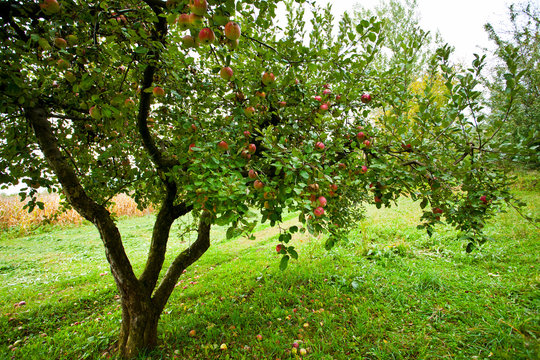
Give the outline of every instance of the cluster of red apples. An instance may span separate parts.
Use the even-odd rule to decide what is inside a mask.
[[[185,48],[194,48],[200,45],[207,45],[216,42],[216,35],[213,29],[205,26],[205,18],[210,17],[208,13],[208,4],[206,0],[190,0],[189,9],[191,13],[183,13],[178,16],[176,20],[176,24],[181,31],[190,30],[190,34],[182,37],[182,43]],[[229,21],[227,17],[216,12],[211,18],[211,23],[216,27],[223,31],[224,37],[221,41],[233,49],[238,47],[241,30],[239,24],[233,21]],[[172,0],[166,1],[170,7],[175,7],[178,1]]]

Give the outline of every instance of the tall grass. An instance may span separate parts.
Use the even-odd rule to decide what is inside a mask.
[[[24,208],[28,201],[21,202],[18,196],[0,196],[0,229],[7,229],[15,227],[23,231],[31,230],[41,225],[48,224],[68,225],[71,224],[81,224],[84,220],[74,209],[65,210],[61,208],[60,197],[56,194],[42,194],[37,198],[45,204],[43,209],[36,208],[31,212]],[[117,216],[143,216],[153,211],[152,208],[139,210],[134,200],[125,194],[120,194],[113,198],[113,204],[109,210]]]

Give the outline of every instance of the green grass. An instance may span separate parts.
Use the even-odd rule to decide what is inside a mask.
[[[492,220],[485,232],[493,239],[468,255],[450,227],[440,226],[432,238],[416,228],[420,214],[418,206],[403,198],[398,207],[380,210],[367,208],[368,216],[351,235],[350,243],[340,244],[328,252],[324,250],[324,239],[302,237],[294,241],[301,257],[284,272],[279,271],[279,258],[274,249],[278,237],[262,225],[258,230],[265,236],[254,242],[244,239],[224,240],[224,228],[215,228],[212,235],[213,243],[209,251],[183,275],[164,312],[159,328],[161,345],[149,358],[210,359],[281,359],[296,358],[291,352],[293,341],[298,340],[310,359],[538,359],[540,352],[540,231],[511,210]],[[0,358],[55,359],[98,358],[107,356],[107,350],[116,338],[121,316],[117,294],[97,231],[90,225],[80,227],[58,228],[24,237],[6,233],[0,236]],[[154,217],[122,219],[119,224],[127,250],[137,272],[142,270]],[[526,213],[539,218],[540,193],[535,190],[518,190],[515,194],[528,202]],[[176,227],[172,232],[170,252],[179,252],[190,240],[182,242]],[[27,304],[18,308],[13,305],[24,300]],[[225,351],[218,349],[222,343],[228,345]],[[189,330],[195,330],[196,336],[189,337]]]

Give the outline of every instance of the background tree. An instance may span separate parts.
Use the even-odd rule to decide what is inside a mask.
[[[501,130],[493,135],[501,147],[518,145],[516,148],[517,152],[509,156],[507,160],[517,161],[529,167],[538,168],[540,164],[539,146],[540,142],[540,8],[533,2],[529,2],[510,5],[509,10],[510,27],[502,29],[497,29],[491,24],[486,24],[485,28],[496,47],[494,54],[498,61],[486,82],[490,95],[488,101],[488,106],[496,122],[500,117],[501,113],[508,110],[502,105],[510,95],[516,104]]]
[[[40,205],[36,199],[37,187],[63,192],[67,202],[98,229],[121,298],[122,318],[118,347],[121,356],[131,357],[158,344],[157,323],[181,273],[209,249],[211,224],[228,225],[227,237],[238,236],[253,230],[252,210],[260,211],[262,221],[279,224],[285,211],[298,212],[301,225],[282,229],[276,250],[282,255],[281,268],[298,255],[291,243],[295,231],[327,234],[327,248],[346,238],[349,229],[362,215],[362,203],[390,206],[402,195],[418,200],[423,210],[422,225],[430,233],[442,219],[462,230],[467,245],[483,239],[481,232],[485,220],[495,213],[502,201],[510,201],[507,176],[496,163],[499,154],[486,146],[491,140],[485,136],[495,132],[480,114],[478,79],[483,63],[479,57],[468,71],[457,75],[449,62],[450,49],[443,47],[431,56],[421,92],[410,85],[415,56],[397,57],[387,69],[372,65],[383,44],[382,22],[374,16],[356,23],[346,14],[339,23],[338,35],[334,37],[330,10],[316,8],[304,1],[257,1],[151,0],[139,1],[107,0],[99,2],[43,0],[39,3],[21,0],[0,3],[3,24],[0,49],[0,170],[0,182],[6,186],[25,183],[20,195],[30,198],[30,207]],[[129,192],[141,207],[153,203],[158,209],[145,268],[134,272],[114,219],[107,209],[115,193]],[[171,225],[187,213],[193,217],[196,240],[178,254],[169,254],[169,268],[164,269]],[[422,52],[422,41],[403,41],[399,46],[404,55]],[[287,7],[287,24],[280,29],[275,19],[277,5]],[[306,34],[304,12],[309,9],[313,14],[313,32]],[[446,88],[443,99],[433,91],[442,80]],[[416,105],[413,123],[409,119],[410,109]]]

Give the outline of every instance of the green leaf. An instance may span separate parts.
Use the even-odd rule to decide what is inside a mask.
[[[289,259],[290,258],[289,255],[284,255],[281,260],[280,263],[279,267],[281,271],[283,271],[287,268]]]
[[[298,259],[298,254],[292,247],[288,249],[288,251],[292,258],[296,260]]]

